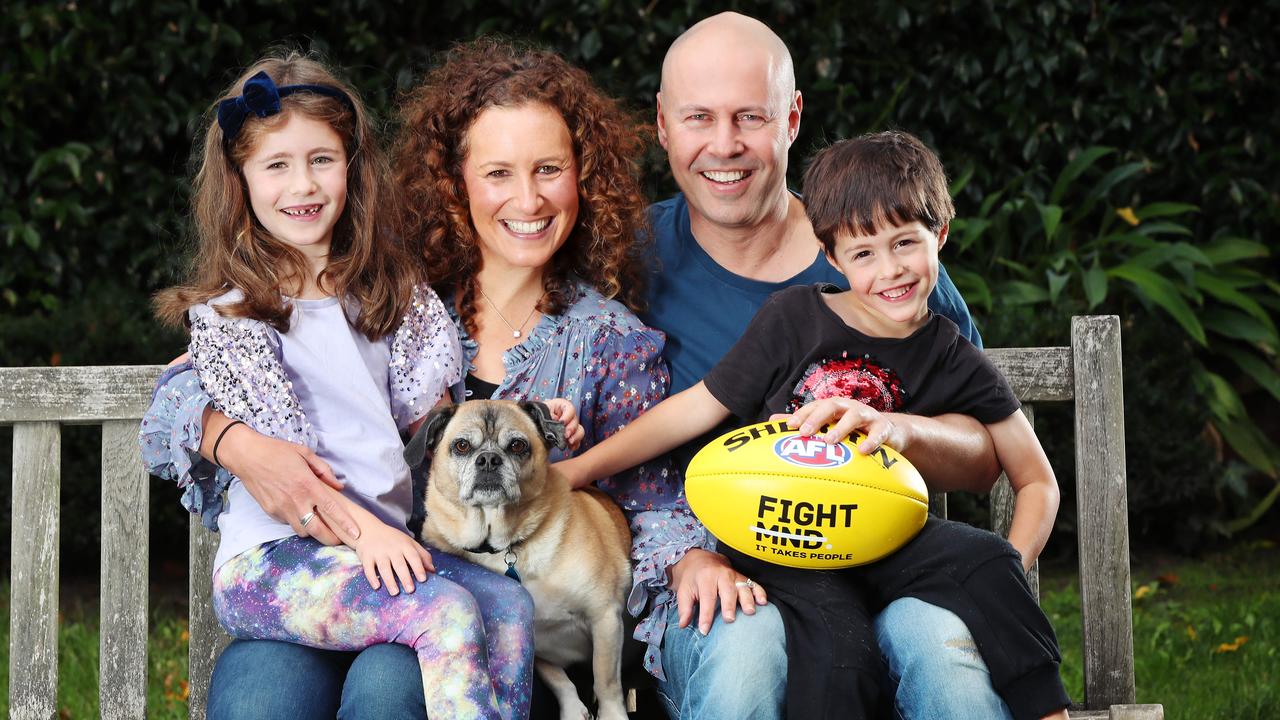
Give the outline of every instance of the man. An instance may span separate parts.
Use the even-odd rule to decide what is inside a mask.
[[[674,42],[665,57],[657,103],[657,128],[681,194],[650,208],[659,260],[644,321],[668,334],[666,354],[672,373],[672,394],[700,380],[736,340],[762,302],[774,291],[793,284],[846,281],[824,259],[800,200],[786,188],[788,152],[797,135],[803,105],[787,46],[763,22],[726,12],[696,24]],[[782,623],[776,610],[740,586],[746,579],[719,553],[695,547],[669,570],[679,609],[671,614],[662,643],[663,679],[658,688],[673,718],[773,718],[781,716],[785,695],[786,661]],[[893,677],[900,680],[896,703],[907,717],[1007,717],[964,624],[951,613],[911,598],[894,603],[877,620],[877,634]],[[989,490],[999,470],[989,438],[976,421],[956,415],[936,419],[907,417],[872,431],[872,440],[902,449],[937,490]],[[943,269],[930,308],[957,321],[962,333],[981,343],[961,299]],[[697,606],[696,632],[690,627]],[[691,452],[679,458],[682,467]]]

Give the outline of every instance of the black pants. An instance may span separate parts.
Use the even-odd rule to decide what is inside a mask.
[[[956,522],[930,517],[921,532],[897,552],[873,564],[833,572],[788,568],[752,558],[722,546],[738,570],[764,585],[782,612],[787,632],[788,666],[787,713],[789,718],[876,718],[882,710],[881,687],[886,667],[876,642],[872,620],[889,602],[910,596],[954,612],[967,625],[990,672],[993,684],[1016,718],[1038,718],[1069,704],[1058,673],[1060,658],[1055,635],[1026,582],[1019,554],[1009,543],[993,533]]]

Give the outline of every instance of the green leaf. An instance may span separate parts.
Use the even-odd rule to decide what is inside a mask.
[[[1273,478],[1277,477],[1277,469],[1267,450],[1268,441],[1258,428],[1248,420],[1238,421],[1215,420],[1214,424],[1221,435],[1231,447],[1246,463]]]
[[[1278,344],[1275,330],[1251,316],[1234,310],[1219,308],[1213,308],[1203,312],[1202,316],[1205,327],[1218,334],[1245,342],[1267,344],[1274,348]]]
[[[1193,234],[1188,228],[1180,224],[1167,221],[1159,221],[1161,222],[1143,223],[1136,230],[1137,232],[1145,235],[1172,234],[1189,236]]]
[[[1223,237],[1211,241],[1203,249],[1205,255],[1216,265],[1230,263],[1238,260],[1265,257],[1269,256],[1270,252],[1266,246],[1256,241],[1237,237]]]
[[[583,36],[581,43],[581,51],[582,55],[585,60],[590,60],[598,54],[602,46],[602,42],[600,34],[598,30],[594,28]]]
[[[1235,347],[1223,346],[1217,349],[1217,353],[1230,358],[1251,378],[1278,401],[1280,401],[1280,376],[1275,367],[1254,353],[1248,352]]]
[[[1046,240],[1051,244],[1059,226],[1063,213],[1063,208],[1056,205],[1045,205],[1037,203],[1038,208]]]
[[[1049,294],[1043,287],[1027,282],[1014,280],[1003,283],[998,290],[998,295],[1000,302],[1015,305],[1037,304],[1049,301]]]
[[[959,268],[953,269],[948,266],[948,272],[961,295],[970,306],[979,306],[990,312],[992,308],[992,295],[986,279],[981,274]]]
[[[953,181],[949,188],[949,194],[954,198],[966,187],[976,172],[976,167],[973,162],[969,162],[966,166],[960,177]]]
[[[1227,421],[1247,417],[1243,404],[1238,395],[1230,383],[1218,374],[1203,370],[1194,376],[1195,381],[1211,412],[1217,419]]]
[[[1049,299],[1051,304],[1056,304],[1059,296],[1062,290],[1066,285],[1071,276],[1070,273],[1058,273],[1051,270],[1047,270],[1046,275],[1048,283],[1048,289]]]
[[[1049,197],[1049,203],[1055,205],[1059,204],[1071,183],[1101,158],[1113,152],[1115,148],[1099,147],[1090,147],[1080,153],[1066,166],[1057,179]]]
[[[1204,329],[1194,312],[1172,283],[1159,275],[1144,267],[1127,263],[1107,271],[1107,275],[1127,281],[1133,285],[1142,296],[1153,302],[1170,314],[1183,328],[1187,334],[1203,346],[1208,345]]]
[[[1269,327],[1274,334],[1276,329],[1268,312],[1253,298],[1241,292],[1227,282],[1211,274],[1202,272],[1196,274],[1195,281],[1196,286],[1219,301],[1238,307]]]
[[[1128,163],[1112,170],[1104,176],[1088,195],[1092,198],[1100,199],[1105,197],[1114,186],[1135,175],[1146,170],[1146,165],[1142,163]]]
[[[1105,300],[1107,293],[1107,287],[1108,281],[1106,273],[1102,270],[1096,257],[1091,267],[1084,271],[1082,278],[1085,296],[1088,303],[1088,309],[1091,311]]]
[[[1172,202],[1157,202],[1149,204],[1138,209],[1135,213],[1139,220],[1146,220],[1155,217],[1162,217],[1182,215],[1191,212],[1199,212],[1199,207],[1193,204]]]

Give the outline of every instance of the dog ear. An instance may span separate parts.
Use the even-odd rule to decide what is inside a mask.
[[[434,451],[442,436],[445,428],[454,415],[458,406],[454,404],[450,404],[432,410],[404,449],[404,458],[409,467],[415,468],[422,464],[425,459],[428,450]]]
[[[518,404],[534,421],[544,442],[549,450],[552,447],[563,449],[567,447],[565,435],[565,424],[553,418],[550,409],[545,403],[538,401],[523,401]]]

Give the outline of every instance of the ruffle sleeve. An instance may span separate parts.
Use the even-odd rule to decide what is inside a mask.
[[[669,571],[692,547],[715,551],[715,539],[687,508],[674,510],[656,510],[636,513],[629,518],[632,534],[633,586],[627,600],[627,609],[633,616],[640,617],[648,609],[648,615],[637,625],[633,636],[647,645],[643,661],[645,669],[660,680],[666,680],[662,668],[660,649],[670,613],[676,611],[676,594],[670,586]]]
[[[402,430],[427,414],[449,388],[462,379],[462,353],[456,328],[439,297],[428,285],[414,287],[412,303],[392,340],[389,378],[391,409],[397,425]]]
[[[158,379],[151,403],[142,419],[139,438],[143,462],[149,473],[175,483],[183,492],[180,503],[190,512],[199,515],[204,526],[213,531],[218,529],[218,517],[224,508],[224,493],[232,477],[227,471],[214,465],[199,454],[203,428],[203,414],[210,401],[190,363],[184,363],[168,369]]]
[[[209,305],[197,305],[190,312],[192,361],[204,389],[220,412],[232,419],[242,421],[261,434],[304,445],[314,450],[318,446],[314,429],[307,419],[282,363],[278,338],[269,326],[256,320],[222,317]]]

